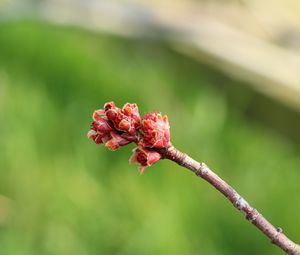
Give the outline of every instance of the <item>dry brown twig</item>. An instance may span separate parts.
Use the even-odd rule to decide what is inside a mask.
[[[163,151],[161,151],[165,158],[171,160],[195,173],[198,176],[202,178],[213,186],[227,198],[232,204],[236,208],[243,213],[246,217],[246,219],[259,229],[259,230],[271,240],[271,242],[279,247],[288,254],[293,255],[300,255],[300,246],[289,239],[283,232],[281,228],[277,228],[272,225],[265,217],[254,208],[240,195],[227,183],[215,173],[204,163],[200,163],[196,161],[187,155],[181,152],[171,145],[170,147]]]

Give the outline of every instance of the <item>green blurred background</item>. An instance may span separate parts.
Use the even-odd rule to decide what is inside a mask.
[[[72,27],[62,27],[36,21],[17,21],[0,23],[0,255],[120,254],[127,255],[203,254],[207,255],[258,254],[283,254],[249,223],[212,187],[189,172],[171,162],[163,161],[146,170],[144,175],[139,174],[136,166],[127,164],[134,145],[130,145],[117,152],[109,152],[102,146],[97,146],[86,137],[93,110],[101,108],[105,102],[113,100],[120,106],[127,102],[137,102],[142,112],[156,110],[168,114],[171,126],[172,140],[175,146],[201,161],[205,162],[240,192],[252,205],[256,207],[274,224],[281,227],[292,239],[300,241],[299,195],[300,191],[299,114],[274,101],[255,92],[246,84],[236,81],[217,71],[172,51],[164,43],[154,40],[126,39],[104,34],[95,33]]]

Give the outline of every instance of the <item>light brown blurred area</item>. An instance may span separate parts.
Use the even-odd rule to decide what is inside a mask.
[[[154,1],[125,0],[121,1],[113,0],[106,1],[96,0],[85,1],[81,0],[45,0],[31,2],[32,11],[39,17],[57,23],[78,25],[93,30],[133,37],[155,37],[167,42],[175,49],[197,60],[208,64],[238,79],[245,81],[259,92],[274,98],[295,109],[300,110],[300,2],[295,0],[283,0],[261,1],[257,0],[199,1],[170,0]],[[19,6],[17,1],[15,6]]]

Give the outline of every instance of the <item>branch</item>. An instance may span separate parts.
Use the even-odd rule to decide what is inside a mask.
[[[164,158],[171,160],[184,167],[190,170],[200,177],[207,181],[226,197],[232,204],[236,208],[243,213],[246,217],[246,219],[259,229],[259,230],[271,240],[271,242],[279,247],[288,254],[293,255],[300,255],[300,246],[292,241],[283,233],[281,228],[276,228],[261,214],[254,208],[227,183],[216,174],[204,163],[200,163],[196,161],[187,155],[181,152],[172,146],[164,150],[158,150]]]
[[[126,103],[122,109],[118,107],[113,102],[109,102],[104,105],[103,109],[96,110],[93,114],[93,121],[87,136],[97,144],[104,144],[109,150],[117,150],[121,147],[134,142],[137,146],[134,150],[129,162],[140,164],[139,172],[143,173],[145,169],[159,161],[160,159],[167,158],[192,171],[215,187],[219,191],[240,211],[245,215],[247,220],[249,221],[259,229],[276,245],[290,255],[300,255],[300,246],[291,241],[288,237],[283,234],[281,228],[276,228],[269,222],[254,208],[249,205],[234,189],[211,170],[203,163],[198,162],[173,147],[170,140],[170,128],[167,116],[160,113],[154,112],[146,114],[144,118],[141,118],[137,104]]]

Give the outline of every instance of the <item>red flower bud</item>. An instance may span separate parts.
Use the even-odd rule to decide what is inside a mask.
[[[108,121],[104,119],[100,119],[97,121],[92,122],[92,128],[97,131],[104,133],[108,133],[113,130]]]
[[[123,108],[122,110],[125,115],[132,118],[134,121],[135,119],[135,125],[136,123],[138,127],[140,124],[141,119],[138,108],[137,104],[133,104],[127,103],[123,106]]]
[[[169,130],[170,128],[167,116],[165,115],[163,116],[159,113],[148,113],[150,114],[146,114],[146,116],[142,121],[142,130],[144,133],[144,135],[140,143],[143,147],[150,148],[165,148],[169,146],[170,144],[170,132]]]
[[[93,140],[98,144],[104,143],[107,148],[111,150],[115,150],[131,142],[137,142],[139,137],[138,130],[140,127],[140,123],[141,119],[139,114],[137,105],[128,103],[124,105],[122,110],[115,106],[114,102],[109,102],[104,105],[104,109],[94,111],[93,116],[93,120],[91,129],[88,133],[88,137]]]
[[[92,116],[94,121],[97,121],[101,119],[105,118],[105,111],[102,109],[98,109],[100,110],[96,110],[93,112],[93,116]]]
[[[140,127],[140,122],[141,120],[137,105],[135,104],[126,103],[123,108],[122,110],[119,108],[115,106],[114,102],[110,102],[105,104],[104,109],[106,115],[108,119],[109,120],[113,123],[114,127],[119,131],[121,131],[127,133],[132,136],[135,136],[137,133],[137,131]]]
[[[115,128],[118,128],[119,124],[122,119],[122,114],[123,116],[121,109],[115,106],[114,102],[109,102],[104,105],[104,112],[108,120],[110,120],[113,124]]]
[[[95,143],[97,144],[101,144],[107,142],[110,138],[110,134],[108,133],[104,133],[98,132],[93,129],[89,131],[87,135],[89,139],[94,140]]]
[[[138,147],[133,150],[133,154],[129,160],[130,163],[135,163],[140,164],[140,168],[139,169],[140,173],[143,173],[145,168],[152,165],[161,159],[161,155],[158,152],[146,149],[141,147]]]
[[[116,132],[114,131],[113,131],[109,133],[111,137],[105,144],[105,146],[109,149],[113,151],[118,149],[120,147],[129,144],[131,142],[124,138]]]
[[[109,122],[105,119],[106,117],[103,110],[96,110],[95,112],[94,110],[93,117],[92,128],[88,133],[88,138],[94,140],[96,144],[101,144],[106,142],[111,138],[110,133],[113,130]]]

